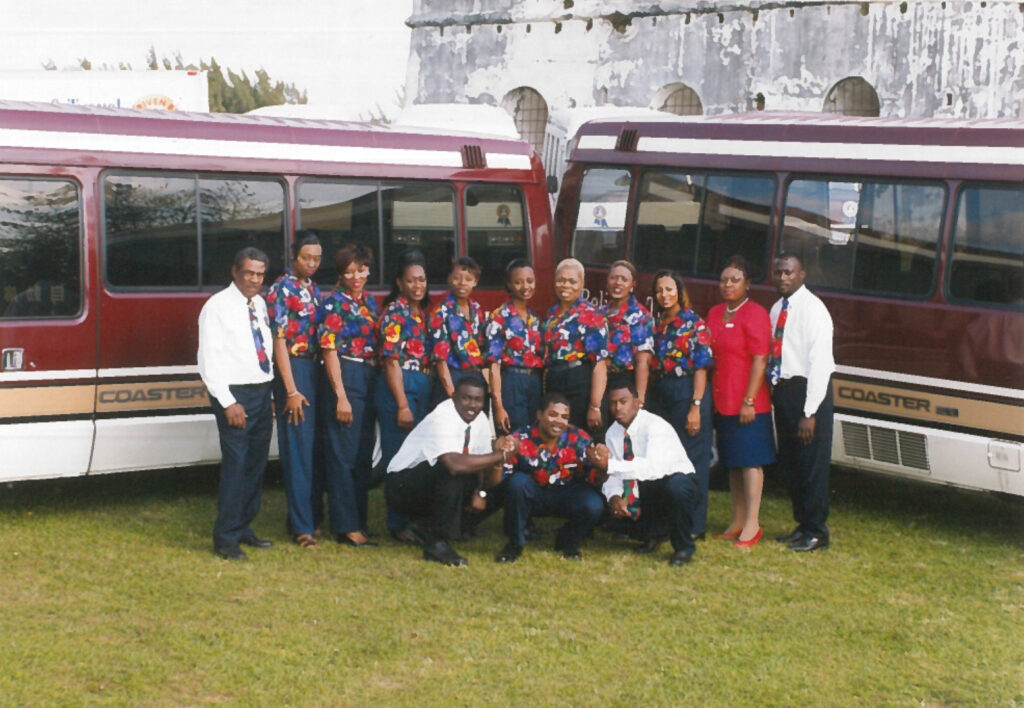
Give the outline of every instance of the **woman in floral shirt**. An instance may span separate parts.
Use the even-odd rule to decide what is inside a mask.
[[[612,264],[608,272],[606,288],[610,299],[600,310],[608,322],[608,376],[632,376],[642,405],[645,401],[648,386],[649,366],[653,344],[652,330],[653,320],[647,309],[637,301],[634,292],[639,274],[634,265],[627,260],[619,260]]]
[[[384,374],[377,379],[374,397],[380,429],[382,463],[386,468],[413,427],[423,419],[429,410],[430,392],[429,364],[430,358],[426,316],[429,300],[425,258],[420,251],[413,249],[399,254],[391,292],[385,300],[385,309],[378,323],[379,355]],[[403,533],[406,520],[389,507],[387,527],[395,535]]]
[[[317,330],[321,317],[321,295],[312,277],[320,266],[322,248],[318,237],[310,231],[299,231],[291,247],[292,259],[290,267],[273,283],[266,297],[274,338],[275,379],[274,394],[277,417],[278,441],[288,507],[288,528],[295,541],[304,548],[319,548],[314,535],[314,517],[312,501],[313,471],[313,449],[316,429],[315,414],[320,372]]]
[[[567,259],[558,264],[555,274],[555,292],[559,302],[550,309],[541,330],[544,346],[544,359],[547,370],[545,380],[545,392],[560,392],[570,400],[570,422],[578,428],[589,424],[593,431],[601,428],[601,397],[605,388],[607,359],[607,326],[604,316],[582,295],[585,273],[582,263],[575,259]]]
[[[711,391],[708,385],[708,371],[714,364],[708,329],[704,321],[691,309],[683,278],[677,271],[661,270],[655,274],[652,287],[656,320],[654,331],[654,359],[652,363],[655,378],[653,402],[655,411],[673,425],[688,456],[695,468],[697,480],[703,492],[702,498],[694,513],[692,533],[702,539],[706,530],[707,501],[713,434],[713,407]]]
[[[455,386],[465,376],[481,372],[484,365],[484,353],[481,346],[484,334],[485,314],[479,303],[470,297],[479,280],[481,268],[475,260],[468,256],[455,259],[448,281],[452,291],[435,308],[430,318],[429,331],[431,339],[431,358],[436,368],[437,380],[432,398],[432,406],[453,395]]]
[[[377,344],[376,325],[380,312],[374,296],[363,291],[369,276],[372,253],[368,247],[360,243],[350,243],[340,248],[335,257],[339,280],[334,291],[323,300],[323,320],[319,327],[320,343],[328,383],[321,397],[321,416],[325,431],[326,485],[332,534],[338,542],[356,546],[374,545],[366,539],[367,520],[367,502],[374,444],[375,417],[372,396],[377,376]]]
[[[494,423],[497,430],[506,433],[529,424],[534,418],[540,402],[543,367],[540,321],[527,305],[535,293],[536,281],[534,269],[528,260],[520,258],[510,262],[506,269],[505,287],[511,296],[508,301],[489,315],[486,330],[487,349],[485,359],[490,366],[494,413]]]

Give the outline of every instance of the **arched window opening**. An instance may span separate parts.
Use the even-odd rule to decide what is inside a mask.
[[[657,110],[677,115],[703,115],[703,107],[700,98],[693,89],[683,83],[673,83],[659,90],[652,101],[651,106]]]
[[[501,103],[502,107],[511,114],[517,129],[521,137],[532,144],[534,148],[538,153],[542,152],[548,114],[547,103],[537,91],[525,86],[514,89],[506,94]]]
[[[823,113],[836,113],[853,116],[876,117],[880,115],[880,104],[878,96],[872,85],[860,76],[844,78],[834,85],[826,96],[823,107]]]

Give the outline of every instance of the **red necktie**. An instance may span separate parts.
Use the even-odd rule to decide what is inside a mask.
[[[467,426],[465,431],[464,442],[462,452],[464,454],[468,454],[469,449],[471,426]]]
[[[786,322],[788,317],[788,298],[783,298],[780,312],[772,338],[768,365],[767,369],[769,381],[772,386],[776,386],[781,378],[782,341]]]
[[[624,480],[623,491],[623,497],[626,502],[628,511],[632,519],[636,519],[640,516],[639,499],[639,485],[637,479]],[[632,442],[628,432],[624,432],[623,447],[623,460],[628,461],[632,461],[634,457]]]

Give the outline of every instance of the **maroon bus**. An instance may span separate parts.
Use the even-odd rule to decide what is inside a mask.
[[[536,261],[540,295],[551,293],[550,206],[541,162],[527,143],[476,134],[461,135],[343,122],[0,102],[0,481],[197,464],[219,460],[216,430],[196,365],[198,312],[208,295],[230,283],[230,262],[238,248],[254,244],[270,255],[267,283],[282,271],[288,242],[297,228],[314,229],[324,241],[327,255],[350,239],[368,244],[375,256],[370,288],[385,291],[396,254],[406,247],[418,247],[427,257],[430,283],[442,287],[454,255],[471,255],[484,266],[478,297],[486,307],[500,304],[504,264],[523,255]],[[333,285],[337,277],[329,254],[317,278],[324,285]]]
[[[718,299],[717,278],[724,259],[739,252],[753,265],[754,297],[767,307],[777,298],[768,276],[772,255],[784,251],[798,254],[806,265],[808,285],[825,301],[835,321],[835,428],[833,461],[839,465],[1024,496],[1022,453],[1024,430],[1024,120],[959,121],[858,118],[812,114],[757,113],[714,117],[590,121],[574,137],[555,213],[555,251],[588,264],[588,289],[600,300],[608,262],[627,257],[645,274],[640,289],[647,294],[652,273],[662,267],[676,268],[686,277],[696,310],[703,315]]]

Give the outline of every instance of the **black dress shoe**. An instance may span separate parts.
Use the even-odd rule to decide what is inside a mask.
[[[657,551],[665,540],[664,538],[654,537],[633,549],[636,554],[649,554]]]
[[[513,563],[520,557],[523,551],[523,547],[516,544],[510,541],[505,546],[495,557],[495,562],[500,563]]]
[[[526,541],[536,541],[540,539],[543,533],[536,527],[531,525],[526,528],[524,532],[524,537]]]
[[[694,553],[694,550],[685,549],[673,553],[669,560],[669,565],[673,567],[681,566],[690,562]]]
[[[335,533],[335,539],[338,543],[355,547],[378,547],[377,542],[366,540],[359,542],[354,540],[344,533]]]
[[[238,543],[261,549],[266,549],[272,547],[273,545],[272,541],[265,539],[261,539],[254,536],[249,538],[240,540]]]
[[[226,560],[245,560],[248,556],[236,545],[232,546],[215,547],[215,554]]]
[[[467,559],[459,555],[446,541],[442,539],[434,542],[425,546],[423,554],[424,559],[455,567],[464,566],[468,564]]]
[[[788,547],[789,549],[798,552],[809,552],[828,547],[829,543],[828,538],[808,535],[803,535],[800,539],[792,543]]]
[[[567,560],[576,561],[582,561],[582,555],[578,549],[572,548],[568,548],[562,551],[562,558]]]
[[[795,543],[803,538],[804,534],[798,527],[791,532],[787,534],[776,536],[775,540],[780,543],[789,544]]]
[[[398,542],[408,545],[419,545],[416,539],[405,529],[398,531],[390,531],[390,535]]]

